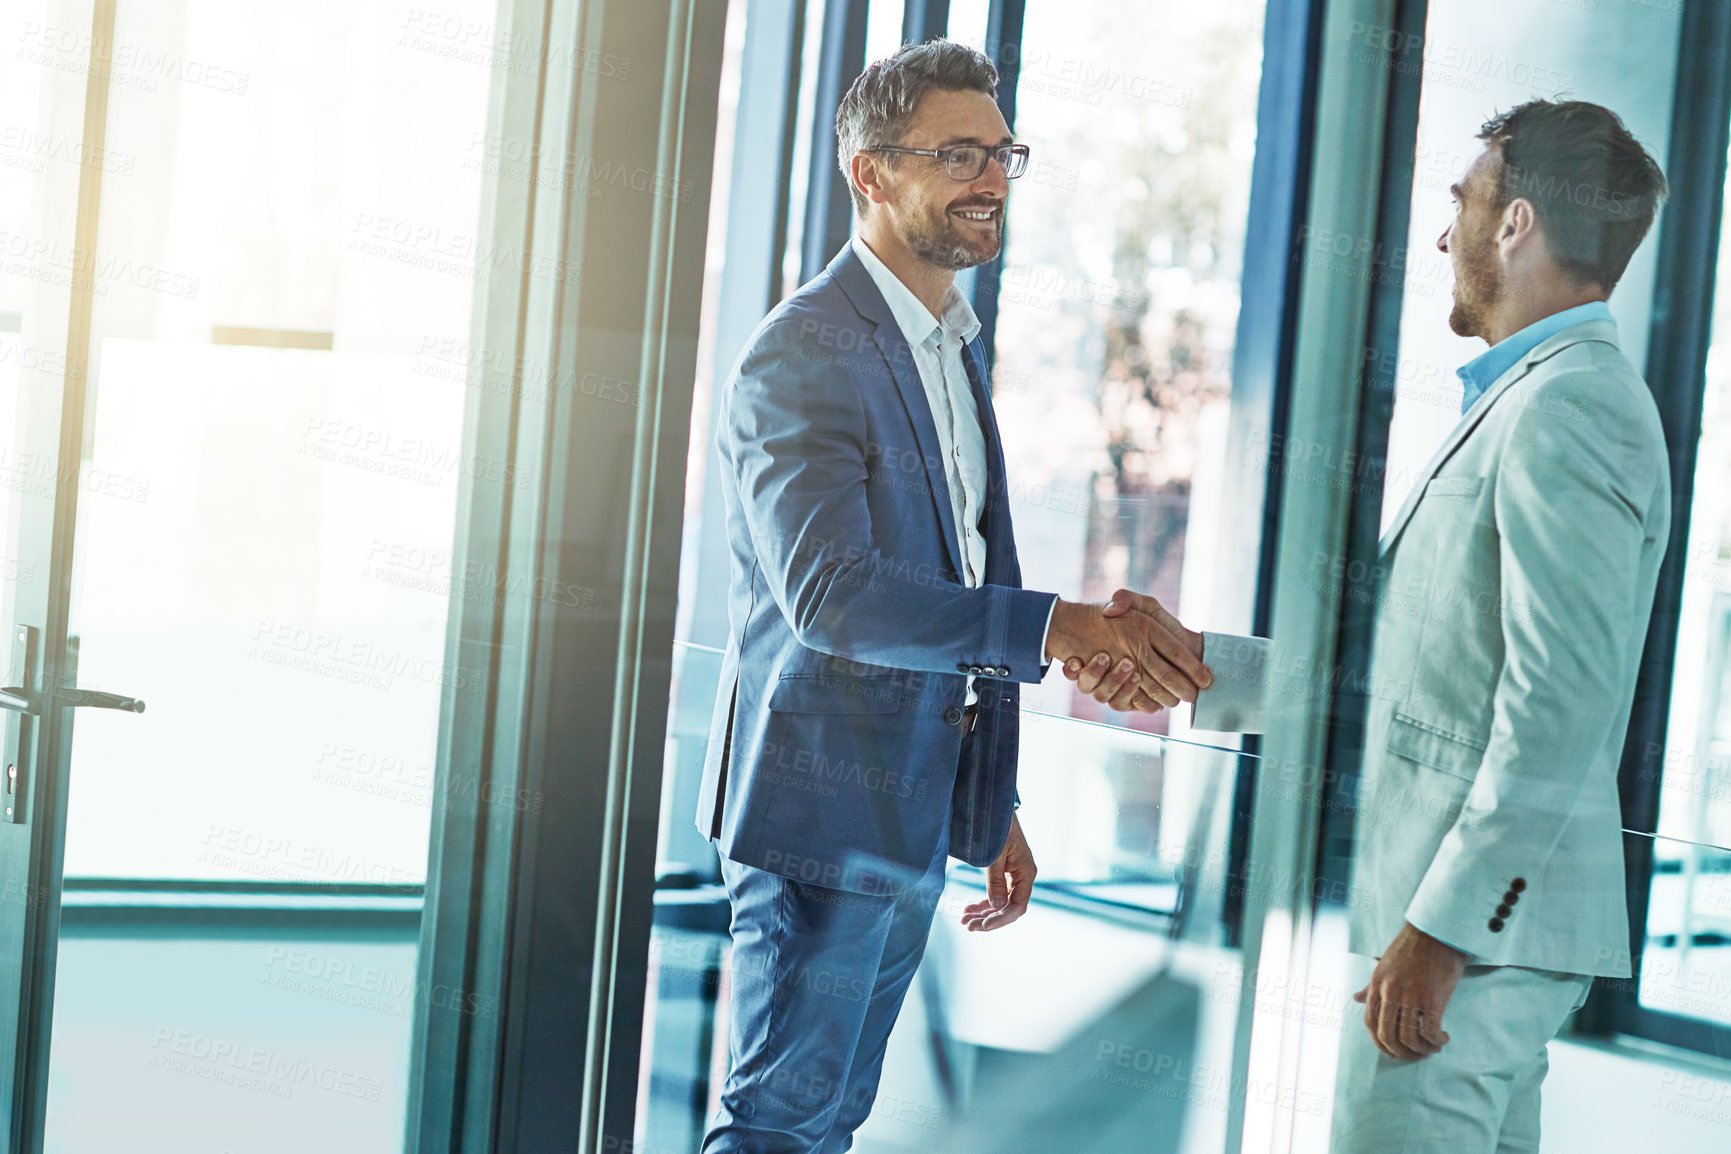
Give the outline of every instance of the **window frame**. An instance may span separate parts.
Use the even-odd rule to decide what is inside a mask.
[[[1731,40],[1731,8],[1694,3],[1682,12],[1678,68],[1666,170],[1672,192],[1658,225],[1659,256],[1645,377],[1657,403],[1669,453],[1672,488],[1670,540],[1660,572],[1620,770],[1620,788],[1624,827],[1638,835],[1655,833],[1664,776],[1648,749],[1665,750],[1699,446],[1727,177],[1727,150],[1731,143],[1731,63],[1723,49]],[[1654,858],[1652,836],[1625,836],[1625,868],[1633,977],[1627,980],[1598,980],[1577,1026],[1582,1034],[1625,1034],[1704,1053],[1731,1057],[1731,1027],[1641,1006],[1638,996]]]

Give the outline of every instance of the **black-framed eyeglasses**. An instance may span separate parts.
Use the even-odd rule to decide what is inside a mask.
[[[941,161],[949,178],[955,181],[964,182],[976,180],[983,174],[990,159],[996,159],[1004,169],[1006,177],[1012,179],[1019,177],[1026,171],[1030,152],[1029,146],[1024,144],[990,147],[975,145],[962,145],[939,149],[921,149],[890,146],[874,146],[862,150],[932,157]]]

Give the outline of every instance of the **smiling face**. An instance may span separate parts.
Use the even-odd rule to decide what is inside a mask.
[[[1460,336],[1486,336],[1489,314],[1503,295],[1503,278],[1496,237],[1504,215],[1497,203],[1501,177],[1501,156],[1493,147],[1486,148],[1451,189],[1457,211],[1448,229],[1437,239],[1438,249],[1450,255],[1454,274],[1453,306],[1449,321],[1451,329]]]
[[[949,271],[980,265],[995,258],[1001,249],[1008,181],[1003,168],[996,160],[988,160],[984,172],[973,181],[952,181],[940,159],[897,154],[894,168],[885,162],[887,154],[867,154],[877,159],[882,201],[874,195],[870,212],[886,214],[897,236],[919,260]],[[939,149],[971,144],[993,147],[1013,142],[996,102],[980,91],[932,91],[923,98],[899,146],[908,148]]]

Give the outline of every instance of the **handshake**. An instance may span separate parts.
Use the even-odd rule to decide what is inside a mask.
[[[1155,599],[1120,588],[1105,606],[1057,600],[1046,639],[1046,657],[1063,662],[1065,676],[1076,683],[1081,691],[1116,710],[1152,713],[1177,705],[1179,701],[1194,702],[1199,692],[1212,686],[1214,676],[1202,661],[1203,635],[1186,628]]]

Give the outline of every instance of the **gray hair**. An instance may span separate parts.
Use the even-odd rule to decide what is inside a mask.
[[[837,161],[859,213],[864,214],[868,203],[853,184],[850,160],[867,147],[898,144],[923,97],[930,91],[979,91],[995,99],[998,74],[990,59],[973,47],[941,37],[922,44],[905,45],[888,57],[868,65],[840,101],[836,114]],[[893,166],[897,156],[892,154],[884,158]]]

